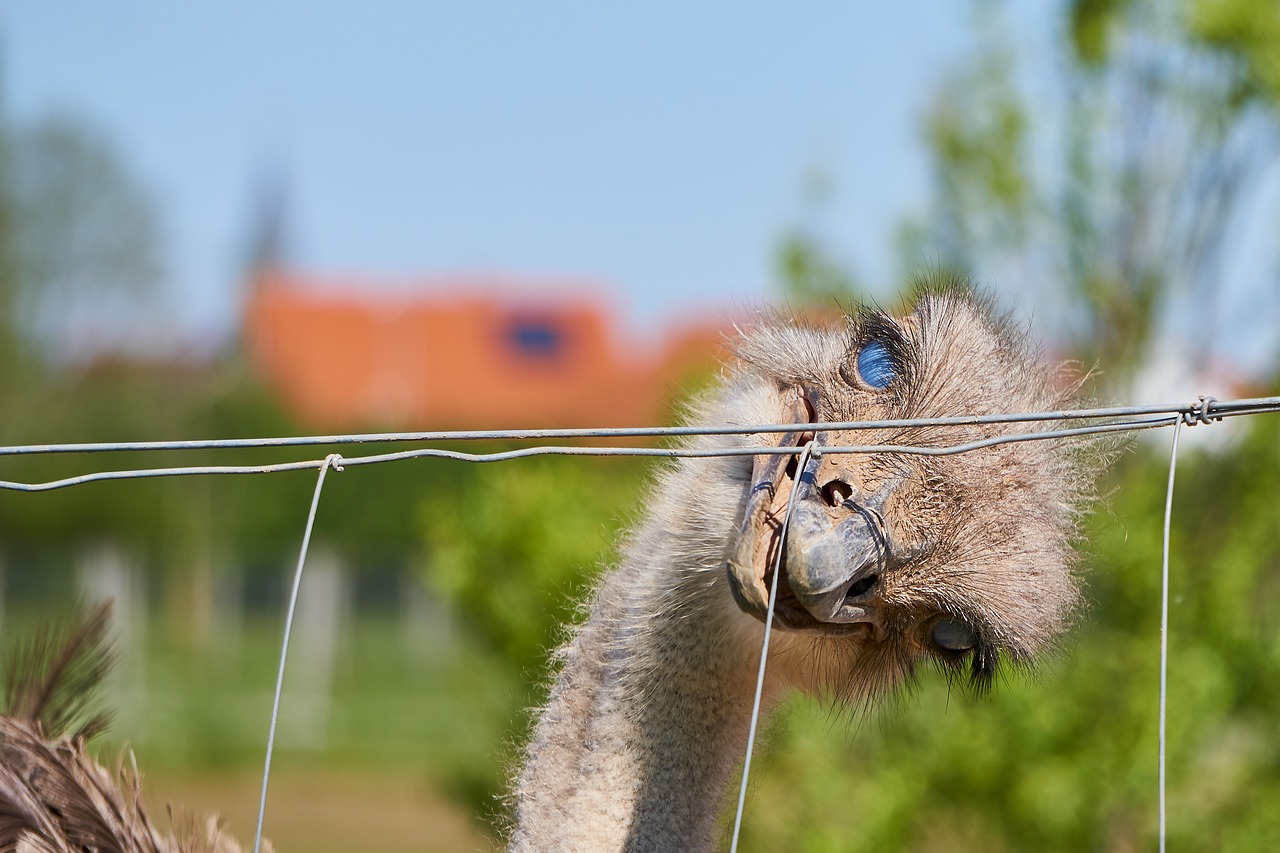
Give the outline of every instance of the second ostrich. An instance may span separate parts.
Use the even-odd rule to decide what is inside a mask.
[[[1052,644],[1069,621],[1078,599],[1071,544],[1083,491],[1077,455],[1058,442],[1000,443],[957,455],[925,456],[891,452],[816,455],[797,471],[798,454],[682,460],[659,475],[650,493],[647,516],[623,547],[620,565],[601,579],[588,618],[561,653],[561,668],[515,784],[512,851],[707,850],[716,845],[728,784],[743,759],[775,557],[783,552],[764,696],[766,710],[792,690],[866,706],[908,681],[921,663],[932,662],[982,688],[991,681],[1002,658],[1025,663]],[[941,447],[1039,428],[1031,424],[1000,424],[831,431],[822,424],[1059,409],[1067,402],[1051,369],[1042,365],[1021,331],[960,284],[922,287],[911,311],[900,317],[865,309],[831,330],[778,320],[745,334],[722,383],[693,408],[694,424],[814,424],[805,433],[692,438],[690,447],[758,446],[764,439],[782,447],[855,445]],[[789,530],[782,542],[782,520],[790,512]],[[796,505],[787,507],[797,477]]]

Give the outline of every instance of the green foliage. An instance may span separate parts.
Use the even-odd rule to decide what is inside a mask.
[[[904,228],[903,257],[914,267],[920,257],[939,257],[942,266],[1041,293],[1041,316],[1050,322],[1047,334],[1086,363],[1102,365],[1104,380],[1120,393],[1173,325],[1191,325],[1183,344],[1206,354],[1226,327],[1275,339],[1274,327],[1246,310],[1228,315],[1232,301],[1221,286],[1226,265],[1264,174],[1280,151],[1280,14],[1274,5],[1231,0],[1073,0],[1062,4],[1064,42],[1044,69],[1055,76],[1049,85],[1037,80],[1034,100],[1018,87],[1026,61],[1002,27],[998,4],[980,3],[974,51],[949,74],[927,116],[924,135],[934,167],[935,203],[927,217]]]
[[[859,288],[854,278],[844,265],[832,259],[824,245],[812,235],[801,231],[796,231],[784,236],[777,254],[777,267],[784,298],[793,308],[813,308],[827,311],[835,306],[846,304]]]
[[[976,264],[976,248],[983,245],[1005,246],[1018,244],[1026,238],[1028,217],[1035,202],[1027,162],[1028,114],[1008,72],[1012,59],[994,30],[984,28],[977,61],[949,79],[938,92],[926,121],[925,139],[935,161],[936,228],[927,246],[918,234],[914,245],[907,247],[914,255],[939,253],[942,267],[971,274]],[[972,110],[975,101],[982,104],[982,110]]]
[[[1186,4],[1186,25],[1191,35],[1216,51],[1228,62],[1239,65],[1242,71],[1232,99],[1237,104],[1252,98],[1273,102],[1280,101],[1280,6],[1273,3],[1260,3],[1253,0],[1195,0]]]
[[[549,651],[561,640],[559,627],[576,620],[574,608],[582,601],[597,570],[614,561],[616,531],[634,509],[642,489],[644,467],[630,460],[537,457],[481,466],[454,464],[439,472],[440,481],[449,483],[422,501],[419,515],[424,535],[426,581],[452,604],[462,628],[536,683],[541,683]]]
[[[1101,67],[1109,57],[1112,35],[1127,9],[1132,5],[1133,0],[1071,0],[1068,15],[1071,43],[1079,62],[1084,66]]]
[[[833,256],[823,225],[830,213],[830,205],[836,193],[836,185],[827,170],[812,167],[805,176],[802,186],[802,205],[801,222],[784,233],[775,251],[775,273],[780,296],[787,307],[795,311],[831,312],[847,305],[862,292],[863,286],[848,264]]]

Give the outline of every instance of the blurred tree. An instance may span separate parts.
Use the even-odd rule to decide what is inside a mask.
[[[781,299],[788,308],[801,311],[831,312],[849,304],[862,293],[862,286],[847,262],[833,256],[823,225],[836,190],[833,180],[825,170],[814,168],[805,177],[802,188],[802,212],[800,222],[784,234],[776,250],[775,273]]]
[[[9,132],[3,103],[0,101],[0,410],[11,410],[19,396],[18,388],[25,371],[22,361],[23,352],[18,340],[18,325],[15,319],[15,310],[20,283],[14,206],[13,175],[13,147]]]
[[[101,132],[78,117],[63,115],[22,123],[0,119],[0,424],[0,442],[10,445],[288,433],[297,429],[233,356],[193,360],[183,356],[166,311],[161,220],[153,199],[121,153]],[[0,545],[11,554],[18,551],[64,561],[91,542],[109,538],[145,567],[163,569],[163,593],[179,637],[203,622],[187,616],[209,609],[207,580],[212,570],[246,548],[295,549],[303,511],[288,513],[283,507],[305,506],[306,478],[257,478],[252,491],[237,481],[190,478],[99,485],[42,495],[0,493]],[[49,455],[5,459],[3,478],[24,481],[50,480],[85,472],[85,456]],[[144,462],[157,465],[226,461],[191,455],[150,455]],[[140,466],[138,456],[101,455],[92,458],[104,468]],[[331,526],[333,539],[350,538],[350,527],[339,522]],[[407,515],[401,522],[402,540],[412,539]]]
[[[922,257],[937,258],[941,266],[969,275],[975,274],[990,253],[1021,246],[1028,237],[1028,219],[1035,203],[1025,161],[1030,116],[1014,84],[1014,56],[993,5],[978,4],[974,54],[944,79],[925,118],[925,143],[933,163],[935,196],[928,221],[905,223],[903,254],[914,265]]]
[[[548,653],[561,642],[560,627],[575,620],[574,611],[600,567],[615,559],[615,531],[635,508],[646,467],[630,459],[534,458],[472,467],[447,478],[441,470],[436,481],[449,484],[421,502],[420,516],[425,533],[427,582],[452,604],[461,627],[528,676],[533,686],[543,683]]]
[[[63,116],[10,128],[9,184],[18,271],[11,316],[23,343],[48,360],[60,363],[80,360],[108,351],[127,351],[141,344],[172,343],[156,332],[167,327],[163,324],[161,243],[154,203],[106,139],[82,121]]]
[[[797,228],[784,236],[777,252],[777,265],[783,301],[793,309],[810,308],[829,311],[840,305],[847,305],[861,291],[845,265],[833,259],[825,243],[813,233]]]
[[[1035,98],[1028,96],[997,3],[978,2],[975,52],[939,91],[927,119],[926,139],[935,170],[936,212],[904,230],[906,257],[936,254],[944,265],[984,277],[1010,270],[1012,279],[1038,283],[1054,304],[1050,315],[1069,349],[1104,366],[1117,391],[1149,357],[1158,338],[1175,330],[1196,361],[1207,362],[1212,344],[1225,336],[1264,335],[1276,344],[1274,271],[1256,276],[1243,300],[1221,288],[1229,257],[1241,244],[1245,221],[1257,210],[1258,191],[1280,156],[1280,13],[1274,5],[1220,0],[1075,0],[1064,4],[1059,77],[1039,84]]]
[[[58,315],[62,308],[81,299],[71,310],[80,317],[104,304],[93,292],[101,286],[92,273],[100,260],[107,269],[108,289],[122,287],[111,274],[112,259],[120,270],[137,267],[136,259],[153,257],[156,251],[151,235],[134,232],[131,244],[124,248],[111,245],[115,219],[151,221],[151,209],[117,158],[95,132],[69,119],[48,120],[32,126],[17,124],[0,115],[0,442],[13,443],[83,440],[110,432],[112,424],[131,417],[139,390],[135,383],[107,389],[100,381],[74,395],[62,394],[54,358],[69,342],[73,324]],[[6,506],[0,533],[6,544],[40,539],[56,527],[55,542],[75,532],[77,539],[95,536],[102,521],[133,519],[125,528],[134,531],[150,523],[130,500],[109,504],[96,503],[87,496],[54,505],[0,495]],[[37,474],[49,479],[65,468],[65,459],[7,460],[5,478]],[[120,272],[130,293],[141,289],[133,284],[137,276]],[[88,512],[66,513],[72,504]]]

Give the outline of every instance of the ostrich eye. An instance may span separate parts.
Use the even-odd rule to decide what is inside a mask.
[[[951,652],[966,652],[974,648],[977,644],[977,637],[970,627],[959,621],[952,619],[942,619],[933,626],[932,633],[933,642],[941,649]]]
[[[864,344],[859,350],[856,360],[858,374],[865,383],[876,389],[885,389],[898,377],[898,366],[894,357],[883,342],[874,339]]]

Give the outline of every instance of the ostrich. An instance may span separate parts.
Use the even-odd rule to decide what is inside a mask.
[[[141,777],[131,758],[113,773],[96,762],[87,752],[86,741],[106,728],[107,716],[91,710],[97,688],[110,667],[113,657],[105,638],[110,616],[110,602],[80,612],[64,632],[49,626],[5,662],[5,715],[0,716],[0,850],[22,853],[85,853],[91,851],[122,853],[241,853],[240,845],[222,832],[220,820],[212,817],[202,825],[187,820],[176,837],[159,831],[151,822],[142,804]]]
[[[1078,456],[1057,443],[1038,441],[1000,444],[953,456],[823,453],[797,471],[797,454],[681,460],[659,475],[650,492],[647,516],[625,541],[619,564],[598,583],[586,620],[559,653],[560,671],[537,722],[512,794],[515,815],[511,851],[706,850],[718,843],[720,810],[746,744],[775,556],[784,551],[763,695],[767,710],[793,689],[865,709],[909,681],[920,664],[930,661],[979,690],[990,684],[1001,658],[1027,664],[1063,631],[1078,603],[1071,542],[1086,482]],[[830,330],[776,318],[743,336],[722,383],[693,406],[691,422],[704,424],[813,423],[812,432],[772,435],[777,446],[904,445],[940,447],[1036,428],[1025,424],[831,431],[823,423],[1061,409],[1068,396],[1016,326],[961,282],[918,284],[914,307],[900,318],[865,308]],[[762,436],[692,438],[688,447],[757,446]],[[800,477],[784,543],[781,525],[796,476]]]

